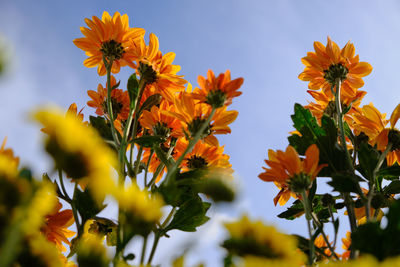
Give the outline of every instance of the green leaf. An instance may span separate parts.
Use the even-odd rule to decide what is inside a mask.
[[[165,232],[175,229],[183,231],[192,232],[196,231],[196,228],[206,223],[209,219],[206,215],[207,211],[211,205],[210,203],[204,202],[198,197],[188,200],[180,206],[179,210],[177,211],[169,225],[164,229],[164,233]]]
[[[278,217],[281,218],[289,220],[293,220],[298,217],[302,215],[304,212],[304,208],[302,202],[299,200],[295,200],[297,201],[294,201],[291,207],[287,208],[287,210],[286,211],[279,214]]]
[[[160,103],[162,99],[162,96],[159,94],[155,94],[148,97],[140,108],[139,110],[139,114],[142,113],[143,110],[148,110],[148,111],[155,105],[161,104]]]
[[[359,166],[357,168],[358,171],[366,178],[371,181],[373,178],[373,172],[378,162],[379,158],[379,152],[375,149],[366,143],[361,143],[360,147],[358,151]]]
[[[394,181],[393,181],[383,189],[384,193],[387,194],[396,194],[400,193],[400,181],[398,180]]]
[[[31,180],[33,179],[31,170],[27,168],[22,168],[24,169],[21,169],[19,173],[19,177],[20,177],[29,181],[33,181]],[[44,176],[43,178],[45,178]]]
[[[337,173],[332,176],[332,179],[328,184],[333,187],[333,191],[342,192],[340,193],[352,192],[357,193],[358,191],[357,182],[352,175],[349,175]]]
[[[400,175],[400,166],[398,165],[392,165],[392,166],[384,168],[382,168],[378,171],[377,175],[387,180],[398,180]]]
[[[132,142],[144,147],[149,148],[153,147],[154,145],[158,145],[163,142],[164,142],[164,138],[161,136],[158,135],[154,136],[146,135],[138,138],[133,139],[133,141]]]
[[[136,75],[134,72],[129,78],[127,84],[127,88],[130,100],[130,107],[131,109],[135,109],[135,103],[138,96],[139,87],[139,83],[137,79]]]
[[[99,116],[95,117],[93,116],[89,116],[90,125],[97,130],[101,137],[106,140],[113,140],[111,129],[109,124],[104,117]]]
[[[161,149],[159,145],[154,145],[153,148],[159,160],[164,163],[168,170],[174,162],[174,159],[173,161],[172,157],[167,158],[167,154]]]
[[[74,192],[74,197],[73,201],[78,211],[82,217],[83,221],[85,221],[92,218],[100,212],[107,206],[102,204],[98,205],[96,201],[93,198],[91,193],[87,187],[84,192],[83,192],[78,189],[77,188]]]

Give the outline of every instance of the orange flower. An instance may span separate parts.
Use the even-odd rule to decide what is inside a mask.
[[[184,133],[188,137],[193,137],[211,113],[211,108],[208,104],[200,103],[194,98],[192,93],[182,92],[175,98],[174,103],[175,111],[162,111],[167,115],[175,117],[181,121]],[[218,134],[226,134],[232,132],[228,125],[234,121],[238,115],[238,111],[227,111],[225,106],[224,108],[217,109],[212,119],[210,124],[203,133],[202,138],[205,142],[211,145],[218,146],[219,144],[217,138],[213,135]]]
[[[74,219],[73,215],[72,210],[66,210],[60,211],[62,205],[59,201],[52,213],[47,215],[45,221],[45,225],[41,229],[42,234],[46,236],[49,241],[54,243],[59,250],[59,251],[64,252],[68,249],[61,243],[71,244],[68,239],[76,234],[67,228],[74,223]]]
[[[309,109],[313,115],[317,118],[319,122],[324,114],[332,117],[336,112],[335,98],[331,91],[324,92],[323,90],[319,91],[308,90],[307,92],[314,98],[315,102],[309,102],[309,105],[305,106],[305,108]],[[357,90],[354,96],[350,96],[342,94],[341,97],[341,105],[345,108],[351,105],[351,109],[344,115],[344,119],[351,127],[353,120],[351,115],[355,113],[356,111],[360,109],[359,106],[362,99],[366,93],[365,91]]]
[[[207,79],[202,76],[198,76],[198,83],[200,87],[195,89],[194,93],[194,97],[198,99],[202,102],[207,103],[218,108],[224,105],[229,105],[232,103],[232,99],[242,94],[242,92],[237,91],[241,86],[243,82],[243,78],[237,78],[232,81],[229,69],[224,73],[219,74],[216,78],[212,70],[208,70]]]
[[[359,113],[353,115],[355,132],[358,133],[362,132],[366,134],[369,138],[369,142],[372,146],[376,145],[378,150],[383,151],[385,150],[390,140],[392,145],[391,150],[387,156],[387,165],[393,165],[396,161],[400,163],[400,149],[398,141],[398,137],[400,133],[398,129],[394,128],[400,116],[400,104],[397,106],[391,115],[389,121],[385,118],[387,114],[383,114],[370,103],[369,105],[364,105],[362,109]],[[385,127],[390,121],[390,128]]]
[[[348,260],[350,258],[350,254],[351,238],[351,232],[347,231],[346,233],[346,237],[341,239],[343,243],[342,247],[344,251],[342,255],[342,260]]]
[[[291,191],[290,190],[287,184],[280,184],[276,182],[273,183],[280,189],[280,190],[273,200],[275,206],[279,203],[280,206],[284,206],[288,201],[291,198],[289,197],[297,198],[296,194]]]
[[[86,18],[85,21],[89,28],[81,27],[80,30],[85,37],[76,39],[73,41],[76,46],[85,51],[88,57],[84,62],[84,66],[89,68],[96,67],[99,75],[102,76],[106,74],[106,69],[103,60],[103,56],[109,61],[113,61],[111,72],[114,73],[118,73],[121,67],[132,64],[133,55],[129,50],[129,40],[141,38],[144,36],[145,30],[140,28],[130,28],[128,16],[125,14],[121,16],[119,12],[115,12],[112,18],[107,11],[103,13],[101,21],[98,17],[94,16],[93,15],[92,20]]]
[[[362,78],[370,74],[372,70],[372,66],[366,62],[359,62],[359,56],[355,54],[355,49],[353,43],[348,42],[341,50],[336,43],[331,41],[330,37],[328,37],[326,48],[321,42],[314,42],[314,46],[315,52],[308,52],[306,57],[302,58],[302,63],[306,66],[303,72],[299,75],[299,79],[309,82],[308,88],[314,90],[322,89],[326,94],[331,90],[332,78],[332,74],[339,70],[342,75],[340,78],[343,79],[342,88],[342,94],[352,96],[355,94],[356,90],[364,85],[364,82]]]
[[[282,189],[285,187],[290,188],[290,182],[297,178],[305,175],[309,180],[310,182],[314,180],[321,169],[326,166],[326,164],[318,165],[319,159],[319,148],[313,143],[306,151],[305,158],[300,158],[297,152],[290,144],[285,151],[278,150],[276,152],[270,149],[268,153],[269,160],[265,160],[265,163],[271,168],[262,167],[266,171],[257,176],[264,181],[278,183]]]
[[[140,121],[141,126],[147,129],[149,129],[151,134],[155,135],[159,135],[167,138],[170,136],[177,138],[184,135],[181,129],[181,124],[179,120],[173,117],[166,115],[162,113],[163,110],[174,111],[174,107],[166,101],[162,101],[159,107],[153,106],[150,111],[145,110],[142,114]]]
[[[19,157],[14,156],[14,151],[10,148],[5,148],[6,142],[7,142],[7,138],[6,136],[3,140],[2,144],[0,148],[0,155],[3,155],[10,159],[11,161],[15,163],[15,166],[18,166],[19,164]]]
[[[327,256],[331,256],[332,254],[332,253],[327,244],[325,240],[322,235],[321,233],[314,241],[314,245],[319,248],[324,250],[324,252]],[[328,240],[329,242],[329,235],[326,236]],[[334,242],[330,242],[331,247],[333,243]]]
[[[182,170],[185,171],[198,169],[209,168],[218,168],[231,169],[231,165],[229,162],[229,155],[223,154],[224,150],[224,146],[212,146],[205,143],[200,140],[194,147],[192,151],[186,155],[182,163]],[[188,145],[188,141],[182,139],[182,143],[176,145],[182,145],[185,149]]]
[[[129,108],[130,101],[128,92],[121,89],[113,89],[111,92],[111,100],[113,111],[113,116],[115,120],[126,121],[129,115],[129,111],[130,107]],[[108,114],[106,101],[107,99],[107,88],[105,88],[99,83],[97,90],[97,92],[93,90],[88,90],[87,93],[92,100],[87,101],[87,105],[91,107],[96,108],[96,115],[102,116]],[[114,76],[111,76],[111,87],[114,87],[116,84],[116,80]]]
[[[171,52],[167,53],[164,56],[159,49],[159,42],[157,36],[151,32],[149,44],[147,47],[143,38],[131,39],[129,45],[132,51],[133,57],[137,64],[133,63],[134,68],[138,69],[138,73],[146,79],[147,85],[146,90],[153,90],[157,93],[161,94],[166,100],[172,103],[176,93],[184,90],[184,86],[187,82],[182,75],[177,75],[181,66],[172,64],[175,58],[175,53]],[[147,87],[154,87],[154,89],[150,89]]]

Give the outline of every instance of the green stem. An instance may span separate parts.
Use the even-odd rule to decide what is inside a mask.
[[[314,253],[314,247],[313,236],[311,226],[311,213],[310,209],[307,195],[305,190],[301,193],[303,205],[305,210],[305,215],[307,223],[308,231],[310,240],[309,241],[309,257],[308,262],[310,266],[313,265]]]
[[[63,170],[59,169],[58,172],[61,188],[65,198],[64,200],[65,200],[69,203],[71,203],[71,199],[68,194],[65,187],[63,180],[62,171]]]
[[[143,146],[140,146],[138,150],[136,159],[134,169],[134,174],[133,176],[136,180],[138,172],[139,171],[140,161],[143,151]]]
[[[182,155],[181,155],[175,163],[168,172],[166,177],[165,182],[167,185],[169,183],[172,175],[174,175],[177,170],[184,159],[187,153],[191,153],[190,152],[198,141],[200,140],[204,131],[208,126],[214,115],[217,109],[213,107],[211,112],[206,121],[202,124],[200,128],[189,142],[189,143]]]
[[[164,229],[168,224],[174,215],[176,211],[177,208],[175,206],[170,212],[158,230],[155,234],[155,238],[154,239],[153,244],[150,255],[148,260],[147,265],[151,265],[151,263],[155,253],[159,240],[161,237]]]
[[[331,246],[327,237],[323,229],[323,225],[319,220],[316,215],[312,212],[311,211],[311,216],[314,222],[321,231],[321,233],[326,244],[327,244],[328,248],[331,252],[331,257],[333,254],[333,256],[336,260],[340,260],[339,259],[335,252],[333,247]]]
[[[141,266],[144,262],[145,255],[146,251],[148,236],[145,236],[144,239],[142,249],[140,262]]]
[[[111,90],[112,92],[111,83],[111,70],[113,62],[114,61],[107,62],[107,61],[104,55],[103,57],[103,61],[106,68],[107,76],[107,98],[106,102],[107,106],[107,112],[110,118],[111,129],[113,138],[116,145],[119,145],[118,134],[117,136],[116,130],[114,124],[114,117],[112,104],[111,99]]]
[[[152,158],[154,154],[154,150],[152,148],[150,152],[149,158],[146,165],[144,179],[144,184],[146,187],[147,183],[147,179],[149,166]]]
[[[71,202],[71,206],[75,222],[77,227],[78,237],[79,238],[81,237],[82,233],[81,224],[80,224],[78,215],[75,202],[76,191],[78,190],[77,185],[77,183],[75,183],[74,191],[73,196],[73,201]]]

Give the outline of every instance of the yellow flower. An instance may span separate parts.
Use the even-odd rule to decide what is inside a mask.
[[[63,116],[58,110],[45,109],[37,111],[34,115],[35,119],[41,123],[47,129],[48,133],[46,140],[46,150],[53,158],[55,162],[56,168],[64,170],[69,177],[83,184],[88,184],[96,200],[101,201],[106,194],[112,194],[116,189],[116,184],[113,179],[113,172],[111,167],[117,167],[116,157],[113,151],[108,147],[97,133],[95,129],[85,126],[76,118],[72,116]]]
[[[136,184],[132,184],[126,188],[120,187],[118,192],[113,196],[118,202],[120,207],[124,212],[120,224],[125,226],[127,232],[131,234],[136,234],[144,236],[147,236],[159,221],[162,216],[162,208],[164,204],[162,197],[156,194],[151,195],[147,190],[141,190]]]
[[[297,242],[294,238],[277,231],[275,227],[264,225],[262,221],[251,221],[244,215],[239,221],[225,224],[226,229],[228,230],[230,235],[229,239],[224,242],[223,247],[227,248],[232,253],[239,256],[243,256],[246,263],[246,257],[248,262],[254,262],[275,263],[279,261],[285,262],[289,261],[300,266],[304,259],[302,254],[297,252]],[[252,265],[246,264],[243,266],[252,266]],[[253,265],[256,266],[262,266],[260,265]]]
[[[45,224],[45,219],[46,215],[51,213],[56,206],[57,202],[57,199],[55,190],[54,185],[49,182],[43,182],[36,191],[27,208],[25,218],[23,219],[21,228],[27,235],[32,235],[40,231],[41,227]]]
[[[129,42],[131,39],[135,39],[143,37],[145,32],[144,29],[138,28],[130,28],[128,16],[125,14],[121,16],[119,12],[115,12],[112,18],[108,12],[104,11],[101,20],[97,17],[93,15],[92,20],[86,18],[85,21],[89,28],[81,27],[80,30],[85,37],[76,39],[73,41],[76,46],[85,51],[88,58],[84,62],[84,66],[89,68],[96,67],[99,75],[102,76],[106,74],[106,69],[103,60],[103,55],[108,61],[112,60],[113,64],[111,70],[112,73],[118,73],[121,67],[128,65],[132,65],[132,55],[129,50]]]
[[[34,261],[37,265],[34,266],[58,267],[65,266],[61,256],[59,252],[53,243],[49,242],[45,237],[41,235],[36,233],[36,234],[28,238],[28,247],[29,251],[23,251],[22,256],[18,257],[23,261],[28,261],[31,265]]]
[[[10,167],[12,168],[11,166],[16,166],[16,168],[19,164],[19,157],[14,156],[14,153],[12,149],[10,148],[5,148],[5,146],[7,141],[7,137],[6,136],[3,140],[2,144],[0,148],[0,155],[3,155],[8,157],[13,162]]]
[[[10,155],[0,153],[0,177],[10,179],[14,179],[17,177],[18,173],[18,161],[20,160],[16,160],[14,157],[10,157]]]
[[[306,57],[302,58],[302,62],[305,66],[304,71],[299,75],[299,79],[309,82],[308,87],[309,89],[316,90],[322,89],[327,94],[330,90],[333,82],[332,79],[339,78],[335,76],[339,71],[342,82],[342,94],[351,96],[355,95],[356,90],[364,85],[362,78],[370,74],[372,70],[372,66],[366,62],[359,62],[359,56],[355,54],[355,49],[353,43],[348,42],[341,50],[336,43],[331,41],[330,37],[328,37],[326,48],[321,42],[314,42],[314,46],[315,52],[308,52]]]
[[[81,238],[77,246],[77,258],[78,266],[88,266],[105,267],[109,266],[110,261],[107,255],[106,249],[103,243],[103,239],[94,235],[93,238],[87,239]]]

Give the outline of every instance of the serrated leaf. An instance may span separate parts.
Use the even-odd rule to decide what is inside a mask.
[[[159,94],[155,94],[150,96],[145,100],[145,101],[141,107],[140,106],[139,114],[144,110],[149,110],[155,105],[161,104],[160,103],[162,99],[162,96]]]
[[[127,88],[130,100],[130,107],[131,109],[135,109],[135,103],[138,96],[139,87],[139,83],[137,79],[136,74],[132,74],[129,78],[127,84]]]
[[[110,125],[106,120],[106,119],[100,116],[94,117],[96,116],[89,116],[89,121],[91,126],[97,130],[97,131],[103,139],[108,140],[113,140]]]
[[[379,158],[379,152],[375,149],[366,143],[362,143],[359,148],[358,153],[359,165],[357,169],[364,177],[371,181],[373,178],[373,172],[378,162]]]
[[[133,141],[132,142],[137,144],[143,147],[150,148],[154,146],[154,145],[158,145],[163,142],[164,142],[164,138],[161,136],[158,135],[154,136],[147,135],[137,138],[133,139]]]
[[[102,204],[99,205],[93,198],[91,193],[87,187],[84,192],[78,189],[77,188],[74,192],[74,196],[73,201],[75,204],[78,211],[82,217],[83,221],[85,221],[91,218],[92,218],[100,212],[107,206]]]
[[[207,211],[211,205],[210,203],[204,202],[198,197],[188,200],[180,206],[179,210],[177,211],[169,225],[164,229],[164,233],[165,232],[175,229],[183,231],[192,232],[196,231],[196,228],[202,225],[210,219],[206,215]]]
[[[392,166],[384,168],[382,168],[378,171],[377,175],[387,180],[398,180],[400,176],[400,166],[398,165],[392,165]]]
[[[286,211],[279,214],[278,217],[281,218],[289,220],[293,220],[298,217],[302,215],[304,212],[304,208],[302,203],[300,200],[296,200],[292,205],[291,207],[287,208],[287,210]]]
[[[333,187],[333,191],[342,192],[340,193],[352,192],[356,193],[358,192],[357,181],[355,181],[354,177],[350,175],[342,174],[333,174],[332,179],[328,184]]]
[[[393,181],[383,189],[384,193],[387,194],[395,194],[400,193],[400,181],[398,180],[394,181]]]

